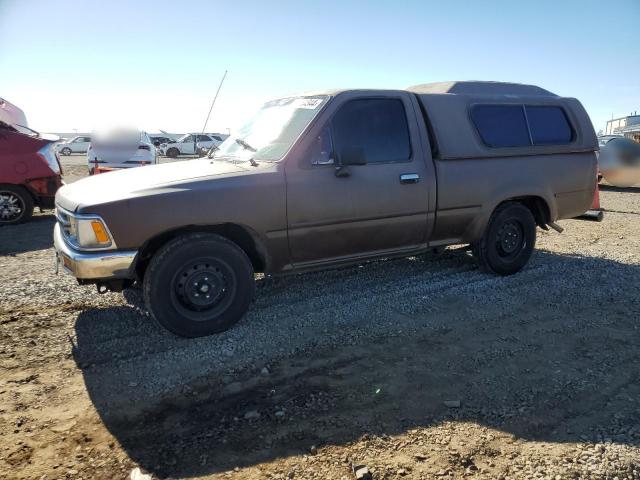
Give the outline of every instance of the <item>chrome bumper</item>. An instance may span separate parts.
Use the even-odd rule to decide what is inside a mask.
[[[135,278],[134,265],[137,251],[115,251],[81,252],[72,249],[64,240],[59,224],[55,224],[54,231],[54,246],[56,253],[56,272],[59,266],[78,279],[131,279]]]

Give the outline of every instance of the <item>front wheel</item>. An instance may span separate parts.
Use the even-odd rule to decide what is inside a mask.
[[[185,337],[198,337],[225,331],[239,321],[246,312],[253,297],[255,287],[253,267],[245,252],[232,242],[225,238],[215,234],[195,233],[179,237],[171,241],[154,255],[144,276],[143,293],[146,306],[153,317],[163,326],[175,334]]]
[[[0,185],[0,225],[8,225],[22,223],[26,222],[32,217],[34,208],[34,203],[33,199],[27,190],[20,186],[10,185]]]
[[[61,150],[62,155],[67,156],[71,155],[72,152],[70,148],[66,147]]]
[[[479,262],[481,269],[489,273],[494,273],[500,275],[510,275],[518,272],[526,265],[532,254],[535,245],[536,235],[536,223],[531,211],[521,203],[513,202],[508,202],[499,206],[493,213],[483,236],[480,240],[472,245],[472,249]]]
[[[166,153],[168,158],[177,158],[180,152],[179,151],[177,148],[170,148]]]

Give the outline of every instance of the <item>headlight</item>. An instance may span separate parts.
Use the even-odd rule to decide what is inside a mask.
[[[95,218],[91,219],[77,219],[77,238],[79,246],[83,248],[105,248],[110,246],[112,242],[105,225],[100,219]]]
[[[73,246],[80,249],[108,249],[115,246],[110,233],[103,220],[98,215],[75,215],[59,209],[56,212],[57,219],[61,226],[65,239]]]

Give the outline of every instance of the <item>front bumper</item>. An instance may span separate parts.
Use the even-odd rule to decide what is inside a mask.
[[[134,267],[137,251],[110,251],[80,252],[70,247],[65,241],[59,224],[55,224],[54,231],[54,246],[56,253],[56,269],[59,266],[80,280],[134,279],[135,275]]]

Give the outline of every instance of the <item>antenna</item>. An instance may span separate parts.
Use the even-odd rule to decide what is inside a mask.
[[[227,70],[226,69],[219,85],[213,100],[209,111],[202,129],[202,134],[204,134],[205,130],[211,114],[212,110],[214,106],[219,93],[222,85],[225,79],[227,74]]]

